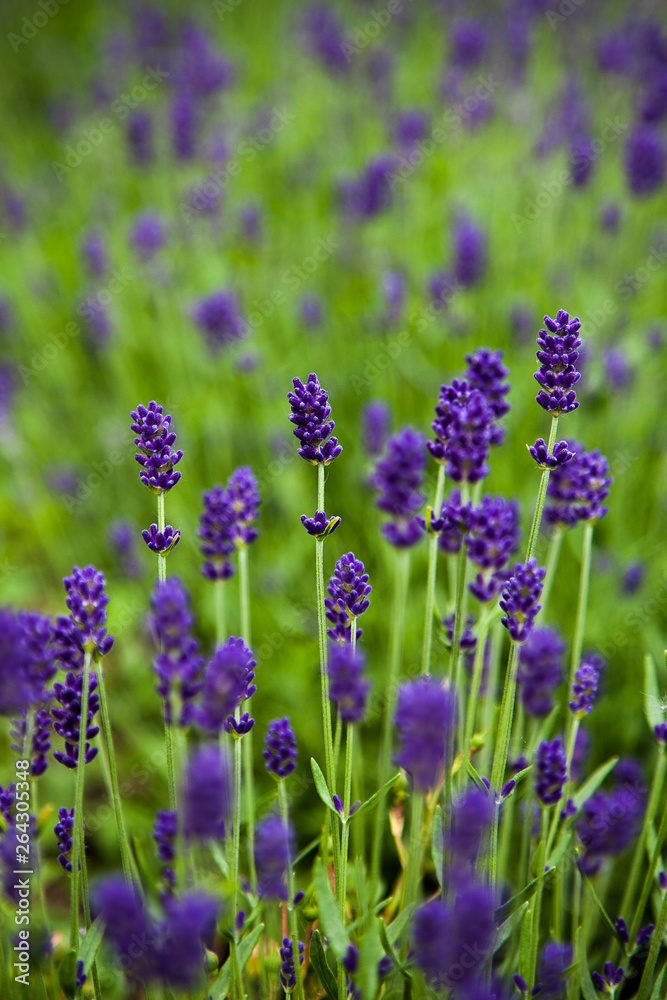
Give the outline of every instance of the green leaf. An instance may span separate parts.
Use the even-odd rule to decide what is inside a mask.
[[[393,961],[395,966],[401,973],[406,980],[412,980],[412,974],[408,968],[403,965],[389,940],[388,930],[381,917],[378,922],[379,937],[384,951]],[[410,907],[411,911],[415,907]]]
[[[229,996],[231,985],[231,955],[225,962],[217,978],[209,991],[209,1000],[224,1000]],[[241,971],[243,970],[261,936],[265,926],[259,923],[238,946],[238,958]]]
[[[211,840],[210,847],[211,856],[222,874],[225,878],[229,878],[229,868],[226,860],[220,848],[219,844]]]
[[[391,778],[376,792],[354,812],[350,818],[353,819],[372,808],[377,801],[382,796],[399,780],[401,776],[400,772],[399,772]]]
[[[532,940],[533,918],[532,909],[529,904],[526,909],[522,920],[521,929],[519,953],[519,973],[527,983],[530,978],[530,972],[532,945]]]
[[[652,994],[650,1000],[660,1000],[664,996],[663,989],[663,982],[667,968],[667,959],[663,964],[661,969],[657,976]]]
[[[76,980],[77,953],[74,949],[70,949],[63,957],[58,968],[58,979],[67,1000],[75,1000],[77,992]]]
[[[614,757],[599,767],[574,795],[573,799],[577,812],[581,807],[594,793],[614,767],[618,761],[618,757]]]
[[[589,970],[582,927],[578,927],[575,946],[575,955],[579,968],[580,987],[585,1000],[599,1000],[599,996],[593,984]]]
[[[436,876],[438,882],[442,887],[442,878],[444,863],[443,853],[444,835],[442,809],[439,804],[435,811],[433,820],[431,842],[431,850]]]
[[[499,950],[511,934],[515,925],[521,921],[529,904],[525,902],[513,913],[497,928],[493,949],[494,953]]]
[[[466,759],[466,768],[469,774],[480,790],[487,794],[489,790],[483,781],[481,777],[470,761]]]
[[[340,815],[336,809],[331,795],[328,788],[326,780],[319,766],[313,757],[311,759],[311,767],[317,791],[324,804],[340,819]]]
[[[603,919],[611,933],[619,942],[623,947],[625,943],[618,933],[614,923],[608,914],[604,906],[598,896],[590,879],[584,874],[584,881],[596,904]]]
[[[310,942],[310,959],[320,984],[325,991],[329,1000],[338,1000],[337,991],[337,981],[327,962],[319,930],[315,929],[312,934]]]
[[[348,946],[348,939],[338,906],[334,898],[328,876],[323,866],[320,857],[315,862],[314,880],[319,912],[325,934],[337,959],[342,960]]]
[[[377,966],[384,952],[380,939],[378,924],[378,920],[370,920],[362,939],[359,966],[359,984],[361,997],[375,997],[377,990],[378,981]]]
[[[310,842],[295,858],[293,862],[293,866],[295,866],[302,860],[314,849],[320,844],[322,839],[321,835]]]
[[[656,664],[651,654],[646,654],[644,661],[644,680],[643,705],[646,718],[652,733],[657,725],[663,723],[664,719],[661,703]]]
[[[78,958],[84,962],[84,969],[87,974],[94,962],[103,938],[105,926],[100,915],[93,922],[87,931],[84,939],[79,951]]]
[[[387,936],[391,945],[395,944],[397,940],[401,937],[416,908],[416,904],[411,904],[399,913],[395,919],[387,928]]]
[[[509,900],[496,909],[494,913],[494,919],[497,924],[502,924],[517,910],[525,903],[530,900],[536,891],[540,881],[549,877],[555,868],[551,867],[540,876],[534,879],[519,892]]]

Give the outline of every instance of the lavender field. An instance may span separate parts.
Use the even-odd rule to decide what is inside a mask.
[[[295,1000],[533,1000],[663,1000],[667,995],[667,716],[665,520],[667,516],[667,19],[658,4],[584,0],[328,0],[225,0],[108,5],[80,0],[36,0],[0,10],[0,588],[0,999]]]

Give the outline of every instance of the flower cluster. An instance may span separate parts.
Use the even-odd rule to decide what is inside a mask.
[[[537,359],[540,363],[539,371],[534,376],[541,387],[536,398],[539,405],[554,417],[574,411],[579,406],[574,388],[582,375],[576,368],[581,342],[579,335],[581,323],[577,317],[570,319],[570,314],[560,309],[555,319],[544,316],[545,329],[540,330],[537,339],[538,348]]]
[[[68,768],[76,768],[79,760],[79,746],[84,675],[68,672],[65,683],[55,682],[54,687],[55,698],[62,707],[51,709],[54,731],[65,740],[64,751],[54,751],[54,758]],[[95,693],[98,685],[96,675],[91,672],[89,681],[88,708],[85,733],[84,764],[89,764],[97,755],[99,747],[91,747],[90,742],[99,732],[99,726],[90,725],[99,708],[99,696]]]
[[[469,515],[465,540],[468,559],[485,572],[478,574],[470,586],[471,593],[484,604],[495,599],[507,577],[503,571],[507,563],[518,547],[519,533],[519,512],[517,503],[497,497],[484,496],[480,504]]]
[[[245,644],[242,638],[230,637],[223,645],[218,648],[205,666],[201,702],[193,711],[193,715],[199,726],[205,731],[211,734],[219,734],[223,726],[227,732],[234,730],[238,734],[233,714],[236,708],[256,692],[254,681],[256,662],[252,652]],[[245,719],[244,731],[249,731],[255,720]]]
[[[499,604],[505,615],[500,621],[506,627],[513,642],[522,643],[528,639],[533,627],[534,620],[541,607],[538,603],[542,591],[545,569],[538,567],[536,559],[532,557],[525,565],[516,564],[503,592]]]
[[[71,855],[73,847],[74,817],[74,808],[68,811],[65,807],[60,807],[58,815],[60,820],[53,829],[57,839],[59,852],[58,861],[65,871],[71,874],[73,870]]]
[[[545,806],[553,805],[561,799],[567,778],[565,746],[560,738],[556,738],[551,742],[543,741],[539,746],[536,753],[535,762],[536,775],[535,782],[535,792],[540,802]]]
[[[234,569],[228,557],[235,551],[234,518],[226,490],[220,485],[203,494],[203,509],[197,534],[202,541],[200,548],[205,561],[201,571],[211,581],[227,579],[233,575]]]
[[[281,963],[279,975],[281,985],[286,993],[290,993],[296,986],[296,972],[292,940],[284,936],[280,950]],[[299,963],[303,965],[304,959],[304,952],[305,948],[303,943],[299,941],[298,948]]]
[[[47,701],[49,697],[46,686],[58,670],[54,661],[55,651],[51,646],[52,628],[48,620],[28,613],[16,613],[7,608],[0,608],[0,715],[12,716],[18,713],[24,713],[28,707]]]
[[[609,494],[609,489],[613,481],[609,474],[608,460],[597,450],[585,452],[580,444],[570,443],[573,453],[571,460],[554,470],[550,478],[547,492],[549,501],[545,508],[545,518],[549,524],[567,528],[572,527],[582,521],[597,522],[606,515],[608,508],[603,504]]]
[[[192,752],[188,760],[186,769],[183,794],[183,829],[186,840],[201,842],[224,839],[232,808],[233,790],[233,781],[227,756],[215,745],[205,745]]]
[[[572,713],[579,718],[586,716],[592,709],[597,693],[602,661],[594,654],[588,654],[582,661],[575,673],[570,694],[569,708]]]
[[[162,875],[168,886],[173,887],[176,880],[175,874],[171,866],[176,856],[176,839],[178,831],[178,817],[176,812],[164,810],[157,812],[153,832],[153,838],[156,842],[158,858],[163,864]]]
[[[160,531],[157,524],[151,524],[149,529],[142,530],[142,537],[149,550],[157,554],[165,555],[175,548],[180,540],[181,534],[180,530],[174,529],[171,525],[167,525],[163,531]]]
[[[152,666],[158,678],[157,693],[163,698],[165,718],[169,724],[173,716],[172,697],[175,688],[182,702],[181,724],[186,724],[190,717],[192,701],[201,688],[201,675],[203,660],[199,653],[199,644],[191,634],[194,619],[191,613],[188,594],[178,579],[169,577],[164,583],[157,583],[151,599],[151,627],[159,651]]]
[[[489,472],[487,462],[490,445],[496,441],[498,436],[494,411],[483,392],[471,385],[468,381],[456,379],[450,385],[442,385],[436,410],[436,418],[432,425],[436,439],[427,442],[428,450],[437,462],[445,463],[446,476],[458,483],[464,481],[472,484],[481,481]]]
[[[510,411],[510,406],[505,398],[510,390],[510,384],[505,381],[509,375],[509,371],[502,362],[503,355],[501,351],[492,351],[486,348],[480,348],[474,354],[466,355],[467,369],[465,373],[465,380],[470,384],[472,388],[481,391],[497,422]],[[504,435],[503,429],[496,424],[491,431],[491,445],[498,445],[502,443]]]
[[[553,708],[553,694],[563,680],[562,658],[565,650],[565,645],[556,631],[547,627],[534,629],[520,651],[517,678],[520,688],[523,707],[528,715],[539,718],[547,716]]]
[[[542,438],[538,438],[533,446],[527,446],[531,456],[541,470],[548,470],[552,471],[565,464],[575,457],[575,453],[569,450],[568,442],[563,440],[557,442],[554,446],[553,451],[549,453],[547,444]]]
[[[329,692],[331,701],[337,705],[341,720],[348,723],[358,723],[362,721],[365,713],[367,695],[370,685],[363,675],[365,657],[349,643],[331,645],[329,651],[327,669],[330,685]]]
[[[343,450],[333,432],[336,423],[330,419],[331,409],[328,403],[328,394],[321,386],[315,373],[310,373],[305,386],[297,376],[293,380],[294,390],[287,394],[291,409],[290,420],[295,426],[294,434],[301,443],[297,453],[312,465],[329,465]]]
[[[385,539],[398,548],[410,547],[421,539],[422,530],[415,515],[421,509],[424,499],[422,491],[425,460],[423,438],[411,428],[404,428],[388,440],[385,455],[377,462],[371,482],[378,493],[376,504],[380,510],[390,515],[392,520],[382,528]]]
[[[58,650],[58,658],[61,664],[75,670],[83,668],[83,659],[86,652],[90,652],[95,660],[107,654],[112,648],[114,641],[106,632],[108,598],[106,594],[104,576],[92,566],[88,566],[83,569],[74,566],[71,576],[64,578],[63,583],[67,594],[66,604],[70,612],[69,618],[61,617],[57,619],[54,637]]]
[[[182,474],[174,468],[183,458],[183,451],[173,449],[177,436],[171,429],[171,416],[163,413],[163,407],[152,401],[146,407],[140,404],[131,414],[133,422],[131,428],[136,435],[134,443],[140,451],[134,456],[141,469],[140,476],[141,482],[153,492],[159,494],[169,491],[177,484]]]
[[[325,598],[326,616],[333,627],[327,630],[327,634],[331,640],[339,642],[350,642],[352,620],[361,616],[370,606],[369,596],[372,590],[368,582],[369,577],[362,562],[355,557],[354,553],[350,552],[340,557],[335,566],[334,573],[328,584],[329,597]],[[357,629],[357,638],[361,638],[362,630]]]
[[[287,778],[296,768],[297,750],[296,739],[288,718],[271,721],[268,727],[263,754],[265,760],[267,771],[279,779]]]
[[[408,773],[416,790],[423,793],[435,787],[445,766],[449,734],[455,720],[455,703],[452,693],[433,678],[425,677],[403,685],[399,689],[395,720],[401,750],[395,757],[396,763]]]
[[[257,827],[255,845],[255,861],[259,883],[258,885],[260,897],[284,902],[288,899],[287,888],[287,876],[293,854],[292,844],[293,840],[293,830],[278,816],[270,815]]]

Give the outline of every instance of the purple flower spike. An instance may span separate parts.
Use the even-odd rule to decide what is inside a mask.
[[[448,500],[443,502],[439,518],[431,523],[432,530],[439,534],[439,548],[449,554],[457,554],[460,550],[463,538],[470,527],[473,507],[470,501],[462,505],[460,490],[452,491]]]
[[[284,936],[280,953],[281,963],[279,975],[280,981],[285,993],[290,993],[296,988],[296,971],[293,950],[293,940]],[[298,941],[298,949],[299,963],[303,964],[305,947],[303,943]]]
[[[154,401],[150,401],[147,408],[140,404],[131,414],[133,422],[131,428],[137,436],[133,440],[139,451],[134,457],[142,469],[140,476],[141,482],[156,494],[167,492],[177,484],[181,477],[181,473],[173,469],[181,460],[184,452],[172,450],[177,436],[170,428],[172,416],[163,414],[163,408]]]
[[[68,768],[76,768],[78,764],[83,685],[84,675],[68,672],[65,684],[57,682],[54,685],[54,694],[61,708],[51,708],[51,714],[55,732],[65,740],[64,751],[54,751],[54,758]],[[90,725],[99,708],[99,697],[95,692],[98,686],[95,674],[91,672],[89,682],[88,715],[85,734],[84,763],[88,765],[98,754],[98,747],[91,747],[90,742],[99,732],[99,727]]]
[[[560,738],[556,738],[550,743],[544,740],[539,746],[536,753],[535,766],[536,770],[535,793],[542,804],[548,806],[557,803],[562,797],[563,789],[567,779],[566,758],[565,746]]]
[[[288,777],[296,768],[297,748],[294,732],[287,717],[281,719],[270,722],[267,732],[263,754],[266,764],[267,771],[280,779]]]
[[[83,667],[83,652],[91,652],[95,660],[107,654],[112,648],[114,641],[106,632],[108,598],[105,592],[105,580],[103,574],[91,566],[83,568],[74,567],[71,576],[64,578],[63,583],[67,594],[66,604],[70,612],[69,618],[60,617],[57,621],[54,636],[57,645],[63,653],[58,655],[62,663],[74,668]]]
[[[341,522],[341,518],[337,516],[327,519],[326,515],[324,511],[316,511],[313,518],[309,518],[305,515],[301,515],[301,522],[309,535],[313,536],[318,540],[323,540],[337,529]]]
[[[254,681],[256,662],[251,651],[241,638],[231,637],[224,645],[220,646],[206,666],[201,703],[195,713],[196,720],[201,728],[212,734],[218,734],[223,726],[229,731],[230,721],[236,708],[256,692]]]
[[[247,711],[240,714],[238,720],[231,714],[224,724],[224,729],[234,738],[239,738],[251,731],[255,723],[254,717],[252,719]]]
[[[59,852],[58,861],[66,872],[72,873],[73,869],[71,858],[71,854],[73,846],[74,816],[74,807],[69,811],[63,806],[59,811],[59,821],[53,829],[57,839]]]
[[[153,667],[158,679],[157,693],[163,698],[165,717],[169,723],[172,718],[172,693],[175,688],[178,692],[183,706],[180,721],[184,726],[189,721],[192,710],[191,702],[201,688],[201,675],[203,659],[199,654],[199,643],[191,634],[194,621],[187,592],[176,578],[168,578],[164,583],[156,585],[151,601],[152,610],[150,624],[159,651],[154,661]]]
[[[486,348],[480,348],[474,354],[465,356],[468,366],[465,374],[465,378],[473,388],[482,392],[497,421],[509,412],[510,406],[505,397],[510,389],[510,385],[505,380],[509,374],[509,370],[502,363],[503,356],[502,351],[494,352]],[[501,445],[504,435],[504,431],[496,425],[492,430],[491,445]]]
[[[597,450],[585,452],[580,444],[571,443],[575,456],[563,467],[557,468],[550,477],[547,495],[550,501],[545,509],[545,518],[548,523],[562,527],[572,527],[581,521],[596,522],[604,517],[609,509],[603,504],[609,494],[609,489],[613,481],[609,474],[609,465],[607,459]]]
[[[409,774],[416,789],[424,793],[436,785],[446,764],[446,756],[449,731],[454,724],[455,704],[453,695],[436,680],[428,676],[401,686],[399,690],[395,721],[401,746],[400,752],[394,761]]]
[[[488,474],[487,458],[490,446],[497,431],[494,414],[483,393],[464,380],[454,379],[451,385],[442,385],[438,402],[435,409],[436,417],[432,425],[436,440],[427,442],[427,448],[435,460],[446,465],[446,475],[457,483],[465,480],[471,483],[478,482]]]
[[[327,630],[328,638],[338,642],[349,642],[351,638],[351,620],[357,618],[367,610],[370,604],[368,597],[372,589],[368,582],[369,578],[362,563],[351,552],[339,558],[328,586],[329,597],[325,599],[326,617],[334,627]],[[357,638],[361,638],[362,630],[357,629]]]
[[[624,969],[620,966],[617,970],[612,962],[607,962],[604,966],[604,976],[595,971],[591,974],[592,981],[595,987],[598,992],[613,996],[616,990],[623,980],[624,976]]]
[[[330,419],[331,409],[328,403],[328,394],[321,386],[315,373],[310,373],[305,385],[296,376],[293,380],[294,391],[287,393],[291,409],[290,420],[295,426],[294,434],[301,443],[297,453],[312,465],[328,465],[343,451],[336,437],[332,436],[336,424]]]
[[[293,833],[289,825],[285,825],[279,816],[270,816],[257,827],[255,845],[255,860],[259,883],[258,888],[260,897],[270,900],[287,901],[287,875],[293,853],[292,849]]]
[[[158,858],[163,864],[162,875],[169,886],[173,887],[176,881],[175,874],[171,866],[176,856],[176,841],[178,830],[178,820],[177,813],[173,811],[157,811],[153,832],[153,838],[156,844]]]
[[[199,300],[192,309],[192,317],[195,323],[205,335],[210,350],[215,353],[228,346],[243,339],[246,325],[241,315],[235,294],[231,291],[220,291]]]
[[[577,317],[570,319],[570,314],[560,308],[555,319],[545,316],[544,321],[546,328],[540,331],[537,338],[538,347],[537,358],[540,364],[540,369],[534,376],[541,387],[536,399],[539,405],[553,416],[559,416],[573,411],[579,406],[574,388],[581,376],[575,367],[578,359],[581,342],[578,334],[582,324]]]
[[[233,516],[233,533],[237,547],[250,544],[257,539],[258,533],[253,524],[257,520],[259,507],[261,503],[257,480],[252,470],[248,465],[234,470],[227,483],[227,500]]]
[[[170,525],[166,526],[164,532],[159,531],[157,524],[151,524],[150,529],[144,529],[142,532],[142,537],[146,545],[153,553],[165,555],[175,548],[179,541],[181,536],[180,530],[176,530]]]
[[[528,715],[539,718],[547,716],[553,708],[553,694],[563,680],[562,659],[565,645],[556,631],[550,628],[536,628],[520,650],[517,680],[520,687],[523,707]]]
[[[505,615],[501,620],[503,625],[507,628],[511,639],[516,643],[524,643],[530,636],[535,618],[541,607],[538,603],[542,591],[545,569],[538,567],[536,559],[532,557],[525,565],[518,563],[514,568],[513,574],[508,581],[499,604]]]
[[[417,543],[422,536],[422,529],[415,516],[425,502],[422,491],[425,460],[423,437],[411,428],[404,428],[388,440],[386,454],[377,463],[370,483],[378,492],[376,504],[379,509],[390,515],[393,521],[382,528],[385,538],[396,547],[409,547]]]
[[[600,671],[600,661],[594,657],[589,658],[585,657],[575,673],[571,691],[571,699],[569,703],[570,710],[577,718],[583,718],[592,710],[598,687]]]
[[[628,136],[624,152],[624,165],[630,191],[637,196],[647,196],[659,189],[664,182],[667,169],[667,149],[662,138],[655,128],[641,125]]]
[[[367,695],[371,684],[364,679],[363,673],[365,658],[358,650],[354,650],[349,643],[331,645],[329,652],[327,669],[330,685],[329,697],[332,702],[337,704],[341,720],[348,723],[358,723],[362,721],[365,713]]]
[[[564,440],[559,441],[554,445],[553,453],[549,454],[546,442],[540,437],[533,446],[527,446],[530,454],[541,470],[553,470],[569,462],[575,457],[575,453],[569,450],[568,442]]]
[[[507,501],[501,497],[484,496],[479,506],[470,513],[468,520],[468,533],[465,537],[468,558],[483,571],[470,585],[470,592],[483,603],[487,603],[495,599],[506,579],[505,566],[518,547],[520,523],[517,502]]]
[[[203,575],[213,582],[230,578],[234,573],[234,569],[228,557],[234,552],[236,547],[234,514],[227,490],[221,486],[217,486],[203,494],[203,509],[201,514],[198,535],[202,541],[200,551],[205,560],[202,570]]]
[[[202,747],[191,754],[187,764],[183,795],[184,831],[186,839],[202,842],[224,838],[233,800],[232,787],[233,781],[227,756],[215,745]]]

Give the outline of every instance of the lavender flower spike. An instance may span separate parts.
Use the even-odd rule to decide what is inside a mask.
[[[261,502],[257,480],[251,468],[245,466],[235,469],[229,478],[226,490],[228,503],[233,517],[233,531],[235,543],[237,547],[251,544],[258,538],[258,533],[254,526]]]
[[[313,518],[308,518],[307,515],[301,515],[301,522],[309,535],[313,536],[318,540],[323,540],[337,529],[341,522],[341,518],[337,516],[327,518],[324,511],[316,511]]]
[[[287,778],[296,768],[297,750],[296,739],[288,718],[281,719],[270,722],[267,732],[263,754],[266,764],[267,771],[279,779]]]
[[[326,630],[330,639],[340,642],[351,641],[351,621],[361,616],[368,608],[370,604],[368,597],[372,589],[368,582],[369,577],[362,562],[355,557],[354,553],[351,552],[340,557],[336,564],[333,575],[330,579],[328,587],[329,598],[325,598],[326,617],[334,627]],[[363,631],[357,630],[357,638],[361,637]]]
[[[335,644],[330,648],[327,668],[330,684],[330,700],[337,704],[341,720],[348,723],[358,723],[362,721],[365,713],[367,696],[370,685],[364,678],[363,673],[365,657],[349,643],[343,644]]]
[[[91,566],[83,568],[74,567],[71,576],[62,579],[67,594],[66,603],[70,614],[68,619],[62,617],[58,619],[54,636],[57,643],[64,651],[61,658],[72,666],[78,666],[66,654],[67,646],[76,659],[76,653],[90,652],[96,660],[107,654],[112,648],[114,641],[106,632],[108,598],[105,592],[105,580],[103,574]],[[79,656],[81,667],[84,659]]]
[[[538,603],[542,591],[545,569],[538,567],[536,559],[532,557],[525,565],[516,564],[513,574],[508,581],[499,604],[505,615],[501,620],[503,625],[507,628],[513,643],[524,643],[530,636],[535,618],[541,607]]]
[[[584,658],[575,673],[571,691],[571,699],[569,703],[570,710],[576,717],[582,718],[591,712],[597,693],[600,670],[600,661],[595,655]]]
[[[287,394],[291,409],[290,420],[295,426],[294,434],[301,443],[297,453],[312,465],[329,465],[343,450],[333,432],[336,423],[330,419],[331,409],[328,403],[328,394],[322,387],[315,373],[310,373],[305,386],[297,376],[293,380],[294,391]]]
[[[554,447],[553,452],[549,455],[547,445],[543,438],[539,438],[533,446],[527,446],[529,452],[531,456],[537,464],[539,469],[552,471],[570,461],[575,457],[575,453],[569,450],[567,441],[563,440],[557,442]]]
[[[198,535],[201,540],[200,551],[205,560],[202,570],[203,575],[213,582],[230,578],[235,573],[229,557],[236,549],[235,520],[228,491],[221,486],[216,486],[209,491],[203,494],[203,509],[201,514]]]
[[[51,710],[55,732],[65,740],[64,751],[54,751],[54,758],[65,766],[72,769],[78,766],[82,702],[84,673],[76,674],[68,672],[65,685],[57,682],[53,685],[56,699],[62,707]],[[99,708],[99,696],[94,693],[97,688],[97,677],[91,672],[89,681],[88,716],[86,721],[84,763],[88,765],[98,754],[98,747],[91,747],[89,741],[99,734],[99,727],[91,725],[94,716]]]
[[[581,377],[575,366],[578,359],[581,342],[578,334],[582,324],[577,317],[570,319],[570,314],[560,309],[555,320],[545,315],[544,320],[546,328],[540,331],[537,338],[538,349],[536,358],[540,363],[540,369],[534,376],[541,387],[536,399],[540,406],[555,417],[574,411],[578,406],[574,387]]]
[[[402,749],[394,760],[410,775],[415,789],[424,793],[435,786],[445,765],[449,730],[454,723],[455,705],[452,694],[433,678],[427,676],[402,686],[399,690],[395,721]]]
[[[544,740],[537,749],[535,763],[536,771],[535,792],[542,805],[546,806],[554,804],[561,799],[565,783],[567,778],[565,746],[560,738],[556,738],[550,743]]]
[[[371,482],[379,494],[375,505],[393,519],[390,523],[383,525],[382,531],[386,539],[393,545],[400,548],[411,547],[422,538],[422,530],[416,516],[425,501],[422,491],[425,460],[423,436],[407,426],[389,439],[385,455],[377,463]]]
[[[174,529],[171,525],[167,525],[162,533],[156,524],[151,524],[150,529],[144,529],[142,532],[142,537],[145,543],[150,550],[155,553],[165,555],[175,548],[180,540],[181,534],[180,530]]]
[[[163,408],[152,400],[147,406],[138,405],[137,410],[132,412],[132,420],[131,429],[137,434],[133,441],[139,450],[135,457],[136,461],[142,468],[140,478],[143,484],[156,494],[167,492],[177,484],[182,474],[173,468],[182,460],[183,452],[172,450],[176,440],[176,435],[170,428],[172,416],[163,414]]]

